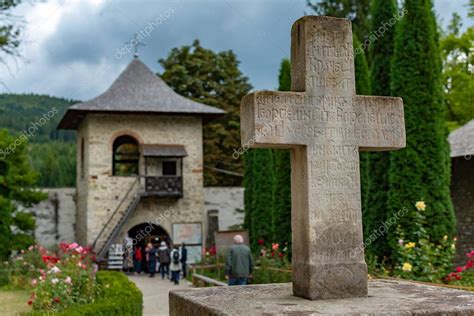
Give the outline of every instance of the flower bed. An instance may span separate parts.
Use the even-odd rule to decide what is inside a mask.
[[[99,293],[93,302],[85,304],[71,306],[67,309],[54,314],[60,316],[94,316],[98,315],[103,316],[125,315],[138,316],[142,315],[143,305],[143,298],[142,294],[135,284],[128,279],[125,275],[119,272],[107,271],[99,271],[97,274],[97,284],[100,289]],[[29,316],[37,316],[44,315],[42,311],[28,313],[22,315]]]
[[[33,311],[25,315],[42,315],[46,314],[59,315],[142,315],[142,295],[134,283],[130,282],[126,276],[117,272],[96,272],[94,257],[89,248],[80,247],[77,243],[68,244],[62,243],[56,252],[51,252],[38,245],[32,246],[13,258],[8,262],[4,263],[2,276],[0,280],[2,286],[12,289],[27,289],[31,294],[29,301],[24,303],[32,306]]]
[[[427,206],[424,201],[419,201],[415,203],[415,209],[409,210],[405,215],[411,217],[416,233],[412,238],[417,238],[414,240],[406,240],[405,232],[403,227],[397,226],[396,231],[398,238],[398,244],[395,250],[396,260],[392,274],[397,277],[428,282],[441,282],[452,266],[452,261],[455,251],[455,245],[456,239],[446,235],[440,240],[434,240],[427,232],[426,224],[427,220],[425,213]]]
[[[445,280],[449,284],[457,285],[461,286],[472,287],[474,288],[474,249],[468,253],[466,253],[467,259],[467,263],[463,266],[458,266],[454,272],[449,273]]]

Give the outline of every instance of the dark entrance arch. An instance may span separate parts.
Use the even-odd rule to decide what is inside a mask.
[[[132,239],[132,243],[134,252],[138,246],[142,252],[142,257],[141,266],[143,272],[148,273],[149,271],[148,262],[147,264],[145,248],[148,243],[151,243],[155,245],[155,247],[159,247],[160,243],[163,241],[165,241],[169,247],[171,243],[170,236],[164,228],[158,225],[150,223],[142,223],[131,228],[128,232],[128,237]]]
[[[145,247],[147,243],[151,242],[157,246],[164,240],[170,246],[171,240],[169,235],[165,229],[161,226],[150,223],[142,223],[131,228],[128,232],[128,237],[130,237],[134,246],[138,246]]]

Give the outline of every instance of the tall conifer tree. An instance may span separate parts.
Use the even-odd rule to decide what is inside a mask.
[[[274,189],[274,157],[272,149],[260,148],[256,149],[252,149],[250,165],[252,169],[252,182],[250,195],[251,199],[249,207],[250,207],[251,219],[249,220],[249,234],[252,247],[256,249],[259,238],[267,242],[274,241],[274,220],[275,216],[273,199]],[[246,209],[249,206],[245,205]]]
[[[427,220],[425,224],[432,241],[440,240],[445,235],[452,236],[455,229],[455,219],[449,193],[450,179],[450,166],[449,149],[447,141],[447,131],[443,118],[443,93],[441,81],[441,62],[438,50],[438,37],[432,2],[428,0],[405,0],[406,13],[400,22],[396,34],[393,65],[391,69],[392,79],[391,89],[392,95],[403,97],[404,103],[407,145],[405,149],[395,151],[390,154],[388,209],[390,215],[405,207],[412,211],[417,200],[425,200],[427,207],[425,213]],[[412,223],[411,219],[408,215],[399,219],[398,224],[405,234],[406,240],[417,242],[417,232]],[[388,235],[391,246],[396,247],[397,237],[392,229]]]
[[[288,242],[291,245],[291,165],[290,150],[280,149],[282,150],[275,149],[274,151],[275,174],[274,187],[274,203],[275,218],[274,237],[277,242],[282,243]],[[291,91],[291,82],[290,61],[287,59],[283,59],[281,63],[279,75],[279,91]]]
[[[375,95],[390,96],[390,89],[391,75],[390,70],[394,47],[395,26],[387,23],[396,16],[397,10],[397,5],[395,0],[373,0],[371,6],[371,17],[370,32],[373,33],[377,32],[383,34],[368,46],[368,55],[371,62],[370,73],[371,93]],[[388,172],[390,161],[389,156],[390,152],[373,152],[365,154],[366,164],[363,200],[363,213],[364,233],[365,239],[386,220],[389,183],[388,180]],[[367,247],[367,252],[372,255],[376,255],[380,258],[387,254],[386,240],[386,236],[381,236]],[[383,32],[379,32],[381,28]]]

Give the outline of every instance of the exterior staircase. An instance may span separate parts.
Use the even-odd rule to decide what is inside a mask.
[[[97,262],[101,262],[105,257],[110,247],[122,228],[124,224],[137,207],[141,199],[142,195],[139,191],[140,185],[139,177],[137,177],[130,187],[126,194],[119,204],[94,241],[92,246],[96,253],[96,258]]]

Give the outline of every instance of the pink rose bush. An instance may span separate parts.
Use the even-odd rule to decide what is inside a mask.
[[[61,243],[57,252],[51,252],[38,245],[33,246],[22,252],[12,260],[12,264],[15,269],[15,275],[24,271],[24,275],[18,275],[16,284],[21,287],[31,289],[31,294],[28,304],[32,306],[34,310],[49,311],[61,311],[71,305],[92,302],[98,290],[95,282],[94,257],[89,248],[80,246],[76,243]]]

